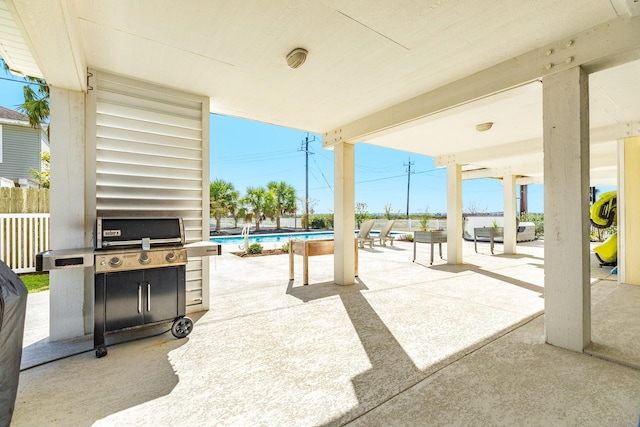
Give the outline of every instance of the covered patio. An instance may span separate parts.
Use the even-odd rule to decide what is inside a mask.
[[[412,243],[398,241],[395,246],[360,250],[361,275],[356,285],[346,288],[332,283],[332,256],[314,257],[310,267],[311,285],[302,286],[302,274],[288,282],[288,256],[243,258],[227,253],[211,262],[214,280],[211,311],[196,315],[196,328],[186,340],[176,340],[168,332],[145,339],[110,346],[108,357],[96,361],[89,340],[76,342],[74,349],[85,353],[22,371],[13,426],[48,425],[328,425],[525,425],[556,425],[569,422],[586,426],[635,425],[640,414],[640,370],[544,344],[544,308],[543,243],[538,241],[520,245],[518,255],[503,255],[499,244],[493,257],[484,244],[475,255],[468,241],[466,265],[456,266],[439,259],[429,267],[427,247],[419,247],[417,262],[412,263]],[[640,332],[637,322],[620,323],[639,301],[640,287],[618,285],[609,270],[592,267],[593,334],[595,343],[606,335],[609,354],[631,351],[640,354],[639,342],[628,338]],[[40,363],[27,355],[42,346],[55,346],[46,339],[46,329],[33,318],[28,330],[41,329],[41,343],[35,335],[26,344],[23,365]],[[640,357],[626,362],[639,368]]]
[[[197,424],[218,416],[233,425],[235,412],[263,424],[272,415],[321,425],[382,416],[377,410],[408,397],[415,384],[435,384],[445,370],[457,368],[445,382],[466,381],[460,389],[480,391],[475,372],[514,372],[516,392],[509,392],[510,376],[501,378],[501,387],[479,382],[507,400],[522,399],[525,410],[514,414],[514,422],[562,405],[577,412],[550,411],[554,420],[604,419],[616,407],[622,425],[637,417],[637,371],[588,357],[583,353],[614,349],[621,364],[638,357],[638,349],[614,343],[623,330],[625,343],[638,341],[636,297],[613,299],[626,307],[598,316],[599,294],[637,292],[640,279],[638,224],[640,213],[640,84],[640,3],[633,0],[552,0],[473,2],[407,1],[372,8],[369,1],[189,2],[189,7],[170,1],[151,2],[60,0],[43,3],[27,0],[0,0],[0,52],[13,72],[45,77],[51,89],[51,249],[91,247],[96,216],[167,214],[185,219],[187,243],[209,238],[208,184],[215,171],[209,171],[210,113],[230,115],[320,133],[324,148],[334,151],[335,251],[330,263],[316,275],[325,285],[283,289],[280,277],[245,292],[235,265],[218,266],[196,257],[188,261],[187,310],[200,318],[195,333],[186,343],[157,338],[118,346],[102,365],[79,377],[80,385],[62,390],[83,397],[129,365],[146,368],[152,356],[161,361],[160,385],[140,385],[129,393],[111,382],[115,411],[102,399],[82,401],[62,412],[56,392],[51,411],[72,414],[96,405],[92,421],[133,412],[133,423],[175,416],[155,409],[177,405]],[[367,143],[434,156],[439,166],[447,167],[447,263],[429,267],[403,263],[384,271],[363,259],[356,279],[353,247],[355,176],[354,144]],[[461,238],[462,180],[482,177],[500,178],[504,187],[504,254],[480,260]],[[94,275],[90,268],[51,271],[49,342],[83,341],[92,333]],[[589,240],[589,185],[618,184],[619,272],[615,286],[591,287]],[[544,181],[546,251],[528,255],[527,245],[515,245],[515,187]],[[17,419],[44,412],[45,402],[29,390],[29,376],[46,371],[38,380],[63,385],[77,370],[59,369],[77,360],[89,365],[86,354],[22,373]],[[537,388],[541,401],[528,393],[540,366],[548,366],[548,388]],[[227,356],[255,348],[262,359],[244,359],[243,369]],[[492,416],[487,393],[467,410]],[[278,396],[290,385],[297,400],[310,399],[303,407]],[[248,400],[236,394],[251,390],[255,377],[264,388]],[[463,418],[461,408],[447,404],[443,387],[441,409]],[[152,352],[135,363],[136,351],[116,352],[120,349],[147,347]],[[606,395],[601,411],[590,409],[592,399]],[[519,273],[513,276],[500,268],[507,259]],[[564,376],[553,370],[564,364],[567,369],[584,368]],[[566,384],[590,399],[574,399]],[[613,318],[617,323],[601,335],[600,328]],[[424,408],[418,399],[407,404],[416,412]],[[255,414],[248,408],[259,401],[267,402]],[[285,410],[295,407],[302,411],[288,418]],[[307,59],[286,57],[303,50]],[[235,304],[245,294],[248,306]],[[501,353],[500,344],[516,345]],[[397,409],[396,418],[412,411]],[[516,353],[518,363],[506,369]],[[526,325],[501,336],[524,321]],[[317,390],[329,390],[317,400]]]

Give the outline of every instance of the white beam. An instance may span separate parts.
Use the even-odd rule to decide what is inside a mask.
[[[590,171],[590,186],[616,186],[618,183],[617,173],[618,166],[611,166],[607,167],[592,169]]]
[[[543,142],[542,138],[533,138],[535,139],[523,140],[454,153],[450,153],[434,157],[434,163],[436,167],[442,167],[452,164],[483,164],[483,162],[507,159],[541,153],[543,149]],[[593,146],[616,141],[620,139],[640,135],[640,119],[637,121],[614,124],[590,129],[590,145]]]
[[[505,159],[514,156],[521,156],[532,153],[538,153],[542,151],[542,138],[535,138],[535,139],[513,142],[475,149],[456,153],[451,153],[434,157],[434,163],[436,167],[441,167],[456,163],[461,164],[482,164],[483,161],[501,159]]]
[[[538,184],[542,184],[544,183],[544,179],[543,175],[534,175],[536,176],[532,176],[520,177],[516,179],[516,185],[521,185]]]
[[[576,67],[543,79],[544,165],[545,184],[544,189],[545,245],[544,263],[545,273],[545,319],[546,341],[553,345],[575,351],[582,352],[591,339],[590,312],[589,203],[589,116],[588,75],[582,68]]]
[[[15,0],[6,0],[8,7],[17,26],[47,83],[54,86],[75,91],[86,91],[87,86],[86,75],[87,64],[81,46],[80,30],[77,23],[77,15],[71,2],[67,0],[49,0],[45,3],[37,1]]]
[[[339,285],[351,285],[355,283],[355,265],[354,242],[355,218],[355,178],[354,145],[344,143],[334,146],[334,249],[334,282]]]
[[[358,142],[381,136],[392,131],[417,124],[423,119],[435,113],[551,75],[579,65],[589,65],[591,70],[601,69],[600,64],[605,63],[610,64],[614,58],[624,56],[627,61],[629,52],[640,50],[640,17],[630,18],[625,15],[513,58],[469,76],[415,97],[332,130],[323,134],[323,147],[328,147],[341,142]]]
[[[447,264],[462,264],[462,186],[461,165],[451,165],[447,167]]]
[[[511,173],[511,168],[482,168],[478,169],[468,170],[461,173],[461,179],[464,180],[480,179],[485,178],[497,178]]]
[[[640,117],[638,120],[622,123],[618,123],[607,126],[604,126],[590,129],[590,145],[600,144],[606,142],[614,142],[620,139],[636,136],[640,136]]]

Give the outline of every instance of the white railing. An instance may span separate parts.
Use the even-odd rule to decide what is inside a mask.
[[[35,272],[35,254],[49,249],[50,242],[49,239],[50,232],[49,223],[50,213],[42,214],[0,214],[0,259],[10,267],[16,273]]]

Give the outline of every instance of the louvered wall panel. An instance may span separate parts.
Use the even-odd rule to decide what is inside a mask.
[[[96,108],[95,125],[96,208],[98,216],[119,215],[169,215],[182,217],[185,227],[186,242],[202,241],[203,233],[203,205],[203,194],[207,194],[208,182],[203,179],[203,161],[208,161],[208,155],[203,157],[203,134],[208,135],[203,129],[203,97],[183,93],[103,72],[96,72],[92,81],[96,95],[95,102]],[[187,267],[187,305],[196,306],[203,301],[203,266],[201,258],[189,260]]]

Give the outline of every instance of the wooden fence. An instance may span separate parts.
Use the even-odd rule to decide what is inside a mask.
[[[0,189],[0,213],[14,213],[18,214],[27,213],[49,213],[49,189],[23,188],[16,187],[12,188],[4,187]]]
[[[12,269],[16,273],[35,272],[35,254],[49,249],[50,245],[50,228],[49,221],[50,215],[46,213],[44,214],[0,214],[0,259]]]

